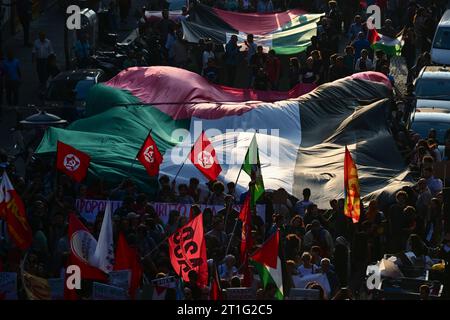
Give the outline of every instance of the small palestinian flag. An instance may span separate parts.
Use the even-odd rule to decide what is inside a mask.
[[[391,38],[387,36],[378,33],[376,29],[370,29],[368,32],[368,40],[371,46],[374,51],[382,50],[387,56],[398,56],[401,54],[402,42],[402,36],[395,38]]]
[[[274,297],[279,300],[283,300],[284,296],[283,285],[282,259],[280,258],[279,245],[279,229],[277,232],[270,237],[250,258],[252,263],[258,271],[264,289],[266,289],[269,284],[273,284],[277,287],[277,291]]]

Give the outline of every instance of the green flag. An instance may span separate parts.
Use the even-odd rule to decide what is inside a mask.
[[[261,196],[264,192],[264,187],[259,156],[258,148],[256,138],[256,133],[251,142],[247,152],[245,158],[244,162],[242,166],[242,170],[246,172],[250,176],[251,180],[255,183],[253,188],[251,188],[251,205],[254,206],[256,202]]]

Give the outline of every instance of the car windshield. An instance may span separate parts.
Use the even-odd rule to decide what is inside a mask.
[[[88,80],[82,80],[78,82],[75,88],[76,94],[76,100],[82,100],[82,101],[86,100],[89,90],[95,83],[95,80],[91,79],[86,79]]]
[[[46,100],[53,101],[57,101],[72,102],[75,100],[85,100],[88,92],[91,86],[95,84],[95,80],[89,78],[84,80],[66,80],[68,79],[61,80],[57,80],[51,81],[46,95]]]
[[[437,134],[437,139],[439,144],[444,144],[444,139],[446,132],[446,131],[450,129],[450,122],[430,121],[414,121],[411,128],[414,132],[418,133],[421,137],[421,138],[425,139],[428,137],[428,133],[430,129],[435,129]]]
[[[450,97],[450,78],[446,79],[442,78],[420,78],[416,83],[415,91],[416,97],[420,98],[449,99]]]
[[[74,97],[74,90],[78,82],[74,80],[54,80],[56,81],[51,81],[46,95],[46,99],[52,101],[73,101]]]
[[[440,49],[450,50],[450,27],[440,27],[437,31],[433,45],[433,48]]]

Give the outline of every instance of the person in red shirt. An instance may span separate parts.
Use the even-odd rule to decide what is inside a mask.
[[[280,76],[281,66],[279,58],[276,57],[275,52],[272,48],[268,53],[266,65],[266,73],[268,77],[270,84],[270,89],[273,90],[278,90],[279,80]]]

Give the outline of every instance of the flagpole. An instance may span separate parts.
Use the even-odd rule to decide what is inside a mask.
[[[238,220],[239,222],[239,217],[237,217],[235,221],[235,222],[230,239],[228,244],[227,247],[225,255],[227,255],[230,247],[231,245],[232,240],[234,236],[235,230],[237,226]],[[250,192],[250,198],[252,194],[252,189],[254,186],[253,181],[251,181],[249,185],[249,189],[248,192]],[[235,189],[243,166],[241,164],[241,167],[238,173],[235,184]],[[253,137],[256,139],[256,134],[258,131],[257,129]],[[250,210],[254,209],[253,208],[253,207],[250,203]],[[226,227],[226,222],[225,224],[225,229]],[[248,154],[248,149],[247,152]]]
[[[141,259],[142,260],[143,260],[150,255],[157,249],[159,248],[161,244],[162,244],[166,241],[167,241],[170,236],[172,236],[172,234],[167,236],[164,239],[156,245],[155,248],[154,248]]]
[[[240,175],[241,174],[243,165],[241,164],[238,174],[235,181],[235,191],[236,189]],[[228,217],[231,211],[228,207],[226,214],[224,224],[226,229],[227,221]],[[244,160],[245,162],[245,159]]]
[[[173,180],[173,181],[177,181],[176,180],[184,165],[189,156],[190,152],[189,152],[182,164],[178,170]]]
[[[235,232],[239,219],[239,215],[235,220],[235,222],[231,235],[230,239],[228,243],[226,251],[225,256],[227,255],[231,245],[231,243],[234,237]],[[251,183],[249,190],[250,194],[250,198],[252,193],[252,189],[253,185]],[[251,204],[251,199],[250,201],[250,210],[253,210],[254,208]]]
[[[173,180],[173,181],[177,181],[176,180],[179,174],[184,166],[185,163],[192,151],[192,149],[196,144],[197,140],[202,136],[203,130],[202,132],[198,138],[194,142],[194,143],[191,148],[191,150],[187,155],[185,159],[180,167],[177,172]]]

